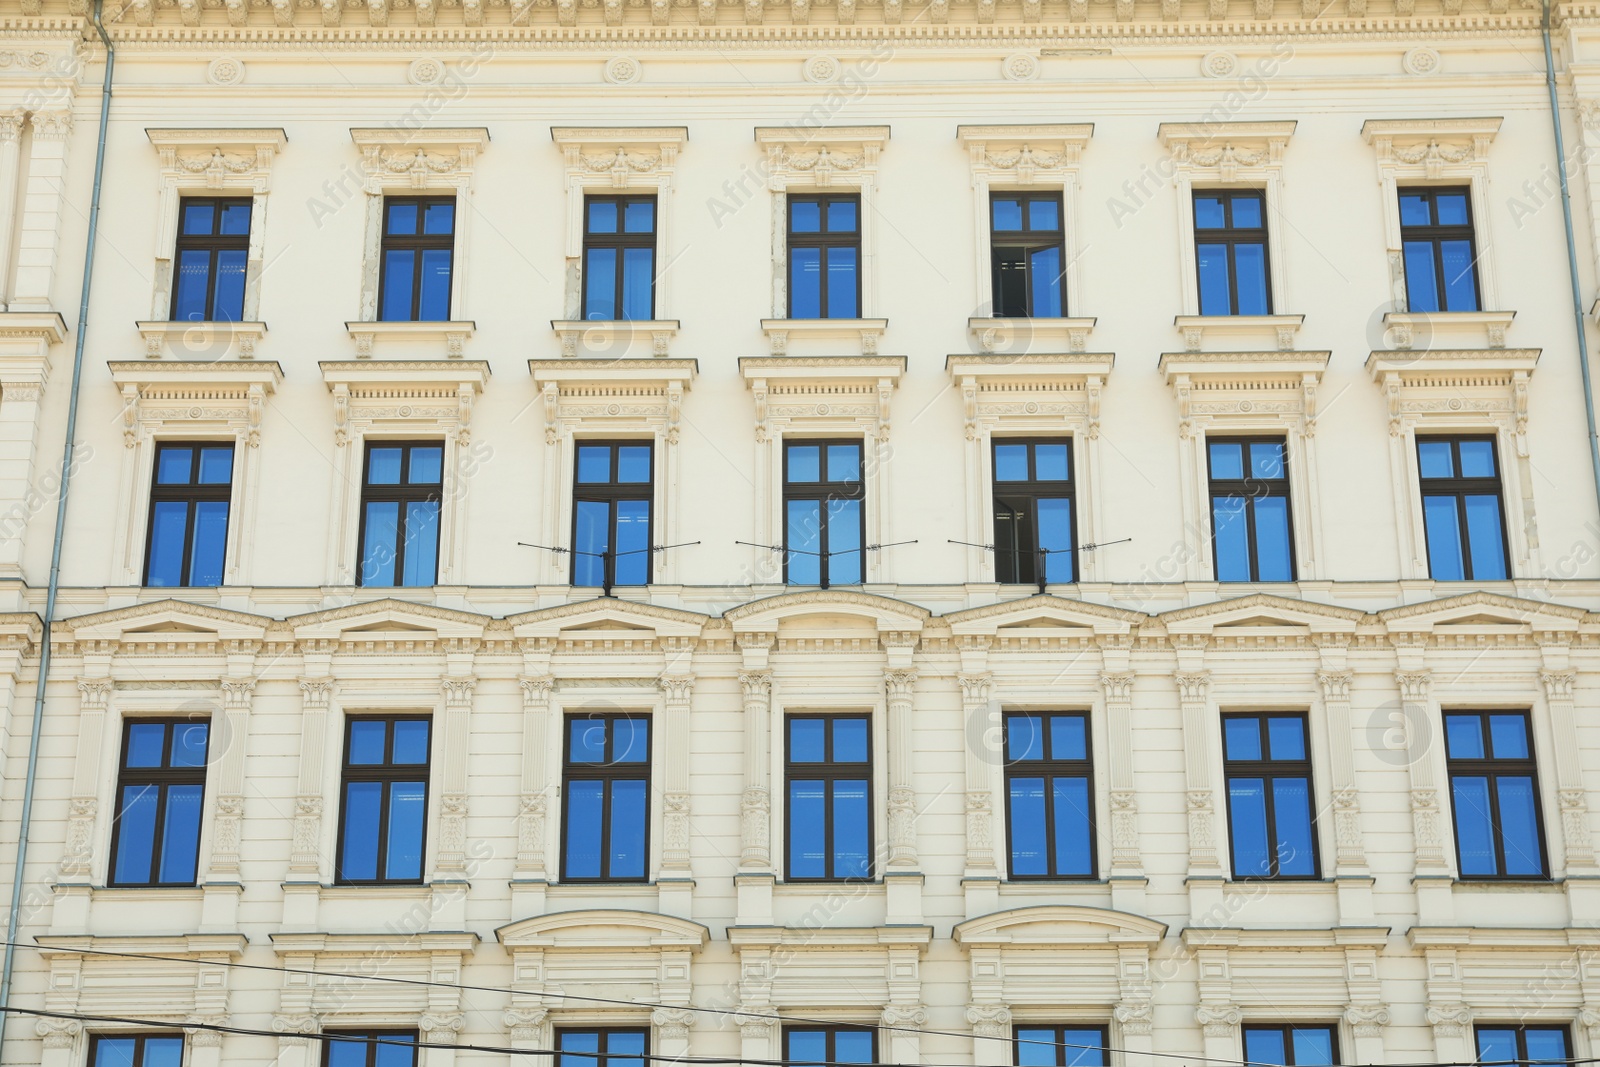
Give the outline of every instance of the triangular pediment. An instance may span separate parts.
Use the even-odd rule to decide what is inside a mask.
[[[605,948],[637,950],[686,947],[696,951],[709,940],[709,929],[697,922],[657,913],[618,909],[585,909],[541,915],[514,922],[496,930],[497,939],[508,948],[531,947],[546,949],[584,949]]]
[[[455,639],[481,636],[490,620],[489,616],[386,598],[381,600],[289,617],[287,621],[299,639],[338,639],[342,634],[429,637]]]
[[[954,939],[964,945],[1002,945],[1021,948],[1046,948],[1134,942],[1157,943],[1164,937],[1168,926],[1153,919],[1115,910],[1069,905],[1043,905],[1012,909],[969,920],[954,926]]]
[[[1235,633],[1249,630],[1278,630],[1300,632],[1352,632],[1368,616],[1359,610],[1264,594],[1253,594],[1169,611],[1155,617],[1170,634],[1194,634],[1233,629]]]
[[[725,612],[724,617],[737,632],[774,631],[783,623],[803,620],[808,616],[850,617],[872,624],[878,632],[920,631],[932,614],[926,609],[900,600],[859,592],[821,589],[780,594],[747,603]]]
[[[1149,618],[1143,613],[1050,595],[1037,595],[1031,597],[948,613],[940,618],[957,634],[997,634],[1003,631],[1024,630],[1090,630],[1103,633],[1126,633]]]
[[[273,620],[267,617],[168,599],[84,615],[65,620],[53,629],[57,637],[79,640],[151,640],[166,636],[182,640],[260,641]]]
[[[604,597],[511,615],[505,621],[518,638],[551,637],[564,633],[579,632],[610,633],[627,636],[697,637],[711,618],[700,613]]]
[[[1376,617],[1392,632],[1407,632],[1483,628],[1529,632],[1558,631],[1575,631],[1587,614],[1583,609],[1479,591],[1413,605],[1407,605],[1378,612]]]

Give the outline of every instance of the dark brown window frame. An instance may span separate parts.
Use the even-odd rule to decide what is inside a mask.
[[[182,1041],[185,1062],[188,1058],[189,1046],[183,1030],[171,1031],[152,1030],[131,1032],[93,1032],[88,1035],[90,1039],[87,1054],[86,1067],[97,1067],[98,1047],[102,1040],[133,1040],[135,1044],[131,1067],[143,1067],[145,1055],[145,1042],[150,1039],[166,1040],[175,1039]]]
[[[611,249],[616,251],[613,311],[620,317],[625,304],[624,293],[625,268],[623,250],[631,248],[649,248],[653,251],[650,287],[650,316],[644,320],[629,320],[615,319],[594,321],[651,321],[656,316],[656,277],[659,257],[658,238],[660,223],[660,203],[657,194],[592,194],[584,196],[582,224],[582,283],[580,287],[580,317],[589,322],[588,292],[589,254],[593,249]],[[591,233],[589,229],[589,205],[599,202],[617,203],[618,233]],[[631,202],[649,201],[652,205],[652,225],[649,233],[623,232],[626,205]]]
[[[362,458],[360,499],[358,523],[356,585],[364,585],[368,502],[395,501],[399,503],[393,571],[397,582],[403,577],[408,536],[406,530],[406,504],[433,501],[439,504],[438,529],[437,534],[442,538],[444,524],[444,484],[447,451],[445,439],[420,439],[394,440],[367,438],[364,443]],[[400,448],[402,452],[402,480],[397,483],[374,484],[369,481],[371,453],[374,448]],[[412,448],[437,448],[441,450],[440,483],[411,483],[405,480],[409,477]],[[422,588],[437,584],[438,558],[436,553],[434,564],[434,580],[411,588]],[[375,586],[375,588],[406,588],[397,586]]]
[[[882,1061],[878,1029],[872,1026],[831,1023],[796,1023],[782,1025],[782,1060],[791,1067],[800,1067],[813,1061],[797,1061],[790,1056],[790,1034],[797,1031],[813,1032],[820,1031],[825,1033],[826,1064],[837,1064],[836,1051],[836,1035],[842,1032],[871,1034],[872,1064],[878,1064]]]
[[[1207,499],[1213,546],[1217,541],[1215,500],[1220,496],[1243,497],[1246,502],[1245,510],[1250,577],[1248,582],[1260,582],[1260,560],[1257,545],[1255,502],[1258,497],[1282,498],[1285,502],[1289,555],[1290,581],[1298,581],[1298,563],[1295,530],[1289,443],[1288,438],[1271,435],[1243,435],[1211,436],[1204,437],[1208,485]],[[1247,475],[1241,479],[1219,479],[1212,474],[1210,448],[1214,444],[1239,444],[1244,446],[1242,466]],[[1283,465],[1282,477],[1275,479],[1252,477],[1249,446],[1257,443],[1277,443],[1282,447]],[[1218,569],[1215,549],[1213,549],[1213,577]]]
[[[1425,497],[1450,495],[1455,498],[1463,568],[1463,581],[1474,581],[1472,557],[1472,542],[1467,522],[1466,496],[1483,495],[1492,492],[1499,506],[1502,555],[1506,578],[1482,579],[1497,581],[1510,580],[1513,575],[1511,559],[1501,458],[1498,435],[1477,433],[1435,434],[1416,434],[1414,443],[1418,476],[1418,504],[1424,506]],[[1422,475],[1420,447],[1422,443],[1450,442],[1454,470],[1461,471],[1460,446],[1463,442],[1489,442],[1495,463],[1494,478],[1472,477],[1431,478]],[[1423,526],[1424,548],[1427,552],[1426,519],[1424,515]],[[1429,574],[1431,578],[1433,567],[1429,558]]]
[[[354,1044],[356,1039],[361,1039],[366,1046],[366,1067],[376,1067],[376,1055],[380,1042],[395,1045],[409,1044],[419,1046],[419,1034],[417,1030],[394,1029],[373,1029],[369,1030],[336,1030],[324,1031],[328,1035],[334,1035],[345,1040],[322,1040],[321,1064],[325,1067],[330,1063],[332,1049],[335,1044]],[[417,1063],[417,1048],[412,1047],[412,1067]]]
[[[1069,709],[1034,710],[1015,709],[1002,712],[1002,752],[1005,756],[1003,780],[1005,802],[1004,812],[1007,876],[1012,881],[1055,881],[1092,882],[1098,878],[1099,866],[1097,800],[1094,772],[1092,717],[1089,711]],[[1080,778],[1086,781],[1090,809],[1089,832],[1089,873],[1083,875],[1054,873],[1017,875],[1011,868],[1014,853],[1010,784],[1013,777],[1039,777],[1045,779],[1045,832],[1047,863],[1052,869],[1058,867],[1052,781],[1057,778]],[[1009,755],[1010,724],[1014,719],[1028,716],[1047,717],[1068,716],[1083,719],[1086,757],[1080,760],[1041,757],[1037,760],[1012,760]],[[1050,743],[1047,728],[1041,742],[1047,747]]]
[[[1463,197],[1467,213],[1467,223],[1446,225],[1434,223],[1425,226],[1400,224],[1402,250],[1407,241],[1425,242],[1431,246],[1434,266],[1435,300],[1442,314],[1447,305],[1447,284],[1441,243],[1452,240],[1464,240],[1468,243],[1476,307],[1472,311],[1482,310],[1482,290],[1478,264],[1479,252],[1477,248],[1471,186],[1399,186],[1396,197],[1419,196],[1428,199],[1431,218],[1438,219],[1438,198],[1443,195],[1459,195]],[[1410,274],[1406,274],[1407,307],[1412,303]]]
[[[572,711],[562,718],[561,751],[562,765],[560,875],[562,883],[579,884],[648,884],[650,880],[650,858],[653,841],[652,765],[655,754],[656,722],[650,713],[624,711],[600,713]],[[610,876],[611,811],[613,795],[609,785],[619,779],[637,780],[642,777],[645,784],[644,843],[645,871],[639,878]],[[569,783],[575,780],[608,782],[602,807],[600,852],[602,873],[596,877],[577,877],[569,875],[567,867],[568,852],[566,839],[571,793]],[[575,721],[606,721],[606,757],[600,764],[574,763],[571,756],[571,724]],[[615,731],[611,724],[619,720],[645,720],[648,724],[646,757],[643,761],[620,764],[613,760]]]
[[[1069,315],[1065,280],[1067,265],[1064,197],[1060,192],[1030,192],[992,189],[988,206],[991,247],[991,307],[995,317],[1014,318],[1038,318],[1034,304],[1033,269],[1030,256],[1025,255],[1023,260],[1025,312],[1018,316],[1001,308],[1000,250],[1004,248],[1018,248],[1030,253],[1054,247],[1060,255],[1061,316]],[[994,225],[994,203],[1003,199],[1015,199],[1023,204],[1024,229],[999,231]],[[1035,201],[1053,202],[1057,209],[1058,228],[1053,230],[1035,230],[1029,225],[1031,214],[1026,205]]]
[[[855,319],[865,316],[862,301],[864,265],[862,199],[859,193],[838,194],[828,193],[792,193],[787,196],[785,205],[786,267],[785,289],[787,300],[786,313],[793,320],[793,279],[792,250],[796,248],[819,248],[824,250],[819,281],[818,320],[833,318],[828,315],[829,276],[826,250],[833,248],[853,248],[856,253],[855,282]],[[827,205],[836,202],[850,202],[856,205],[856,227],[853,233],[833,232],[826,229]],[[801,201],[819,204],[820,227],[819,231],[795,231],[793,206]]]
[[[250,229],[243,235],[219,233],[223,212],[226,207],[245,205],[251,209],[251,231],[256,222],[251,197],[184,196],[179,199],[177,233],[174,244],[172,267],[174,273],[169,311],[169,321],[191,321],[177,319],[177,309],[180,287],[175,273],[181,269],[182,255],[185,251],[204,251],[208,252],[207,283],[205,301],[206,321],[217,321],[212,318],[214,307],[218,274],[218,253],[222,251],[245,251],[248,255],[251,233]],[[203,203],[213,205],[213,233],[206,235],[184,234],[183,220],[186,207]]]
[[[428,801],[430,797],[433,748],[435,741],[433,716],[426,714],[376,714],[346,716],[342,741],[343,747],[338,799],[339,815],[336,830],[335,885],[423,885],[427,879]],[[348,784],[353,781],[376,781],[388,786],[397,781],[415,781],[420,779],[423,784],[424,807],[419,875],[416,879],[399,879],[384,877],[382,873],[387,867],[388,850],[389,790],[385,788],[378,812],[378,843],[374,879],[352,879],[343,877]],[[420,721],[429,723],[429,759],[422,764],[394,764],[393,757],[395,734],[392,724],[405,721]],[[350,759],[351,734],[355,722],[383,721],[389,724],[385,738],[385,762],[381,764],[351,764]]]
[[[106,877],[108,887],[182,887],[198,885],[199,848],[196,849],[196,871],[188,880],[175,882],[160,882],[158,875],[166,841],[165,813],[169,785],[197,785],[201,787],[203,804],[212,739],[207,719],[207,762],[199,767],[170,767],[173,739],[170,728],[197,723],[196,718],[177,718],[169,716],[145,717],[124,717],[115,796],[112,805],[114,816]],[[126,786],[153,785],[160,789],[153,819],[158,843],[152,848],[150,878],[142,881],[121,882],[116,880],[117,861],[121,840],[122,820],[114,817],[121,811],[121,799]],[[130,768],[127,764],[131,730],[135,725],[157,725],[169,727],[164,736],[161,767]],[[202,812],[200,835],[205,833],[205,820]]]
[[[454,313],[453,294],[456,278],[455,242],[459,219],[460,203],[455,195],[386,196],[381,200],[378,296],[377,318],[381,321],[426,321],[419,318],[422,296],[423,252],[442,249],[450,252],[450,297],[445,322]],[[385,304],[388,255],[389,251],[413,251],[411,302],[408,316],[403,319],[385,319]],[[418,205],[418,234],[389,234],[388,225],[390,205],[413,203]],[[449,202],[453,208],[450,234],[423,234],[427,206]]]
[[[1067,496],[1071,513],[1073,542],[1070,554],[1073,583],[1081,581],[1076,483],[1076,459],[1073,436],[1067,435],[1055,437],[991,437],[990,472],[994,508],[998,511],[1003,493],[1025,499],[1033,508],[1030,518],[1033,527],[1035,546],[1030,553],[1032,576],[1023,569],[1021,553],[1010,553],[1017,563],[1017,570],[1009,576],[1003,576],[1000,569],[1001,547],[995,517],[991,514],[991,525],[995,543],[996,581],[1002,584],[1039,584],[1042,593],[1048,577],[1047,558],[1041,556],[1038,545],[1040,533],[1037,506],[1039,498]],[[1027,445],[1030,475],[1037,475],[1036,446],[1065,444],[1067,449],[1068,478],[1065,482],[1040,480],[1034,477],[1025,482],[999,480],[997,449],[1000,445]],[[1064,493],[1059,490],[1058,486],[1066,486]]]
[[[1219,731],[1223,737],[1223,789],[1227,805],[1226,816],[1231,874],[1234,881],[1306,882],[1322,879],[1316,784],[1312,754],[1309,714],[1304,712],[1279,710],[1250,710],[1220,713]],[[1305,778],[1311,816],[1310,835],[1312,855],[1312,872],[1304,875],[1279,874],[1275,802],[1271,781],[1276,778]],[[1269,841],[1271,871],[1266,874],[1239,874],[1237,867],[1230,782],[1234,777],[1263,779],[1266,828]],[[1228,759],[1226,752],[1226,722],[1231,719],[1261,719],[1260,741],[1263,758],[1259,760]],[[1267,720],[1275,718],[1296,719],[1301,723],[1304,758],[1299,760],[1269,759]]]
[[[1271,1031],[1282,1033],[1285,1052],[1286,1067],[1295,1067],[1292,1035],[1294,1031],[1313,1029],[1326,1030],[1330,1032],[1330,1057],[1333,1065],[1342,1064],[1339,1029],[1337,1024],[1326,1022],[1299,1022],[1297,1023],[1244,1023],[1241,1027],[1240,1039],[1242,1048],[1245,1040],[1245,1033],[1250,1031],[1265,1032]]]
[[[1513,1064],[1517,1067],[1536,1067],[1540,1065],[1559,1067],[1560,1061],[1544,1060],[1533,1060],[1527,1057],[1527,1030],[1548,1030],[1562,1033],[1567,1054],[1570,1058],[1575,1055],[1570,1026],[1562,1022],[1500,1022],[1474,1020],[1472,1025],[1474,1062],[1484,1067]],[[1476,1058],[1478,1054],[1478,1030],[1512,1030],[1516,1036],[1518,1059],[1513,1061],[1481,1060]],[[1574,1061],[1569,1059],[1566,1063],[1581,1063],[1586,1061]]]
[[[588,1067],[609,1067],[610,1059],[641,1059],[641,1054],[625,1053],[613,1053],[609,1051],[609,1038],[616,1034],[637,1034],[643,1036],[643,1050],[642,1057],[647,1067],[654,1062],[652,1055],[651,1028],[644,1026],[591,1026],[571,1025],[555,1027],[552,1034],[554,1055],[544,1060],[551,1067],[560,1067],[562,1057],[568,1055],[580,1057]],[[563,1050],[561,1046],[562,1039],[565,1034],[596,1034],[599,1038],[599,1051],[591,1053],[585,1051]]]
[[[1452,757],[1446,741],[1446,789],[1451,799],[1451,826],[1456,852],[1457,870],[1460,880],[1474,882],[1535,882],[1551,880],[1551,863],[1544,805],[1541,790],[1531,711],[1524,708],[1451,708],[1441,709],[1440,725],[1443,729],[1445,718],[1471,715],[1479,718],[1485,745],[1491,744],[1488,718],[1493,715],[1517,715],[1522,718],[1529,755],[1525,757]],[[1456,776],[1489,778],[1490,821],[1497,865],[1502,872],[1506,871],[1505,838],[1499,819],[1499,799],[1495,781],[1501,776],[1528,777],[1537,814],[1541,867],[1539,873],[1462,874],[1461,839],[1454,796],[1454,780]]]
[[[1065,1041],[1065,1032],[1070,1031],[1094,1031],[1099,1034],[1102,1063],[1109,1063],[1111,1050],[1109,1042],[1109,1026],[1100,1023],[1088,1022],[1082,1024],[1055,1022],[1015,1022],[1012,1027],[1013,1065],[1020,1065],[1022,1061],[1020,1049],[1024,1043],[1020,1036],[1023,1030],[1048,1030],[1052,1032],[1057,1067],[1067,1067],[1068,1053],[1076,1050],[1079,1046],[1068,1047]],[[1029,1044],[1038,1044],[1034,1042],[1025,1042]]]
[[[1227,248],[1229,287],[1229,316],[1239,316],[1238,276],[1236,246],[1242,244],[1259,244],[1262,248],[1263,275],[1266,293],[1266,315],[1275,314],[1276,302],[1272,282],[1272,251],[1269,237],[1268,206],[1265,191],[1249,188],[1194,188],[1191,202],[1191,217],[1195,240],[1196,299],[1198,305],[1200,297],[1200,244],[1224,244]],[[1237,228],[1233,226],[1233,200],[1251,197],[1260,203],[1261,227]],[[1215,197],[1224,201],[1226,226],[1222,228],[1203,228],[1199,225],[1198,199]]]
[[[818,711],[784,713],[781,723],[784,763],[783,795],[784,815],[783,869],[785,882],[805,884],[870,884],[878,879],[875,794],[875,748],[871,712]],[[789,872],[793,814],[790,808],[791,782],[795,780],[821,780],[830,783],[839,778],[866,779],[868,874],[864,877],[834,876],[811,877],[795,876]],[[789,723],[798,719],[814,719],[830,722],[840,719],[857,719],[866,722],[867,758],[864,762],[794,762],[791,757]],[[823,838],[827,852],[827,865],[831,869],[834,863],[833,804],[825,805]],[[824,729],[826,751],[831,754],[833,743],[832,729]]]
[[[608,592],[616,585],[617,510],[615,505],[620,501],[643,500],[650,504],[647,543],[651,548],[646,553],[646,586],[653,583],[654,543],[657,515],[654,489],[657,472],[657,457],[652,440],[641,438],[630,439],[622,438],[591,439],[581,438],[574,441],[573,456],[571,542],[573,558],[569,571],[569,581],[575,581],[578,564],[578,504],[582,501],[603,501],[610,506],[608,535],[609,554],[602,559],[604,580],[601,587]],[[618,483],[618,447],[646,447],[650,454],[650,480],[643,483]],[[603,447],[610,448],[608,482],[581,482],[578,477],[581,447]]]
[[[867,503],[865,493],[867,452],[865,438],[795,438],[783,438],[782,485],[780,524],[784,531],[783,578],[785,584],[789,583],[789,566],[791,551],[788,541],[788,505],[791,500],[813,500],[822,502],[824,506],[819,512],[822,522],[819,531],[819,588],[829,588],[830,537],[829,532],[833,520],[827,516],[826,504],[829,499],[853,499],[859,502],[858,548],[860,584],[867,582]],[[831,482],[826,480],[827,466],[826,450],[831,445],[853,445],[859,449],[860,478],[853,482]],[[791,445],[820,447],[819,481],[791,483],[789,472],[789,449]]]
[[[191,505],[187,510],[181,567],[182,583],[174,588],[193,588],[190,583],[196,516],[196,504],[206,502],[229,502],[228,520],[230,527],[234,519],[232,504],[234,470],[238,457],[236,440],[162,440],[156,442],[151,474],[151,489],[147,519],[142,584],[149,587],[150,571],[158,503],[183,502]],[[229,482],[225,483],[203,483],[193,480],[199,476],[200,449],[227,447],[231,453]],[[160,483],[161,453],[167,449],[193,449],[191,461],[191,482],[184,484]],[[227,533],[224,533],[223,575],[226,582],[227,564]]]

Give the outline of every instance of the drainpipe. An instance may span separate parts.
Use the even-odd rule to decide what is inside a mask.
[[[1556,151],[1569,271],[1574,326],[1577,340],[1589,447],[1597,500],[1600,504],[1600,436],[1597,432],[1593,387],[1580,285],[1570,192],[1550,33],[1551,0],[1542,0],[1542,35],[1550,109]]]
[[[83,275],[66,426],[59,481],[60,487],[45,608],[27,765],[3,961],[0,971],[0,1006],[9,1005],[23,898],[23,889],[45,704],[46,683],[51,661],[51,631],[59,587],[69,489],[74,467],[74,446],[98,224],[114,64],[114,48],[102,21],[103,0],[95,0],[90,20],[106,50],[106,57]],[[11,1015],[0,1016],[0,1046],[4,1040],[4,1025]]]

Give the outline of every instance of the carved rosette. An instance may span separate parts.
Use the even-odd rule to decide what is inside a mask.
[[[651,1013],[651,1021],[658,1038],[664,1040],[687,1040],[696,1014],[691,1010],[686,1008],[658,1007]]]
[[[1345,1021],[1351,1026],[1354,1036],[1361,1038],[1374,1038],[1382,1036],[1382,1028],[1389,1023],[1389,1013],[1387,1008],[1380,1004],[1351,1004],[1345,1012]]]
[[[1426,1014],[1428,1023],[1433,1029],[1436,1037],[1460,1037],[1467,1033],[1472,1021],[1472,1013],[1470,1007],[1463,1003],[1429,1005]]]
[[[506,1027],[513,1042],[521,1043],[544,1044],[548,1042],[547,1034],[550,1028],[548,1021],[549,1011],[544,1008],[509,1008],[503,1014],[503,1023]]]
[[[1231,1005],[1202,1005],[1196,1010],[1195,1018],[1206,1037],[1232,1037],[1242,1020],[1242,1013],[1238,1007]]]
[[[1117,1005],[1114,1010],[1114,1016],[1121,1028],[1124,1035],[1149,1035],[1153,1028],[1153,1009],[1152,1002],[1146,999],[1138,1000],[1126,1000]]]
[[[770,822],[770,798],[766,788],[750,787],[745,790],[741,799],[741,832],[742,840],[741,867],[764,868],[770,866],[769,826]]]
[[[1007,1038],[1011,1036],[1011,1023],[1012,1017],[1009,1008],[1003,1005],[972,1005],[967,1008],[966,1017],[975,1037],[986,1038]]]

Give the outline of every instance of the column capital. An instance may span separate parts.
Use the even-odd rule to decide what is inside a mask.
[[[917,672],[910,669],[893,669],[884,671],[884,679],[888,694],[889,700],[909,700],[914,694]]]
[[[1317,680],[1326,701],[1348,701],[1354,673],[1348,670],[1324,670],[1317,672]]]
[[[663,675],[657,679],[658,688],[663,692],[666,702],[670,704],[686,704],[690,703],[695,685],[695,678],[691,675]]]
[[[524,706],[547,704],[556,680],[550,675],[533,675],[520,677],[519,683],[523,696]]]
[[[739,674],[739,679],[745,700],[757,699],[764,700],[770,696],[773,682],[772,672],[768,670],[757,670],[753,671],[744,671]]]
[[[1182,703],[1199,703],[1207,699],[1211,678],[1209,671],[1191,671],[1187,672],[1178,672],[1173,675]]]
[[[1127,702],[1131,700],[1135,676],[1133,672],[1103,672],[1100,676],[1100,682],[1107,702]]]

